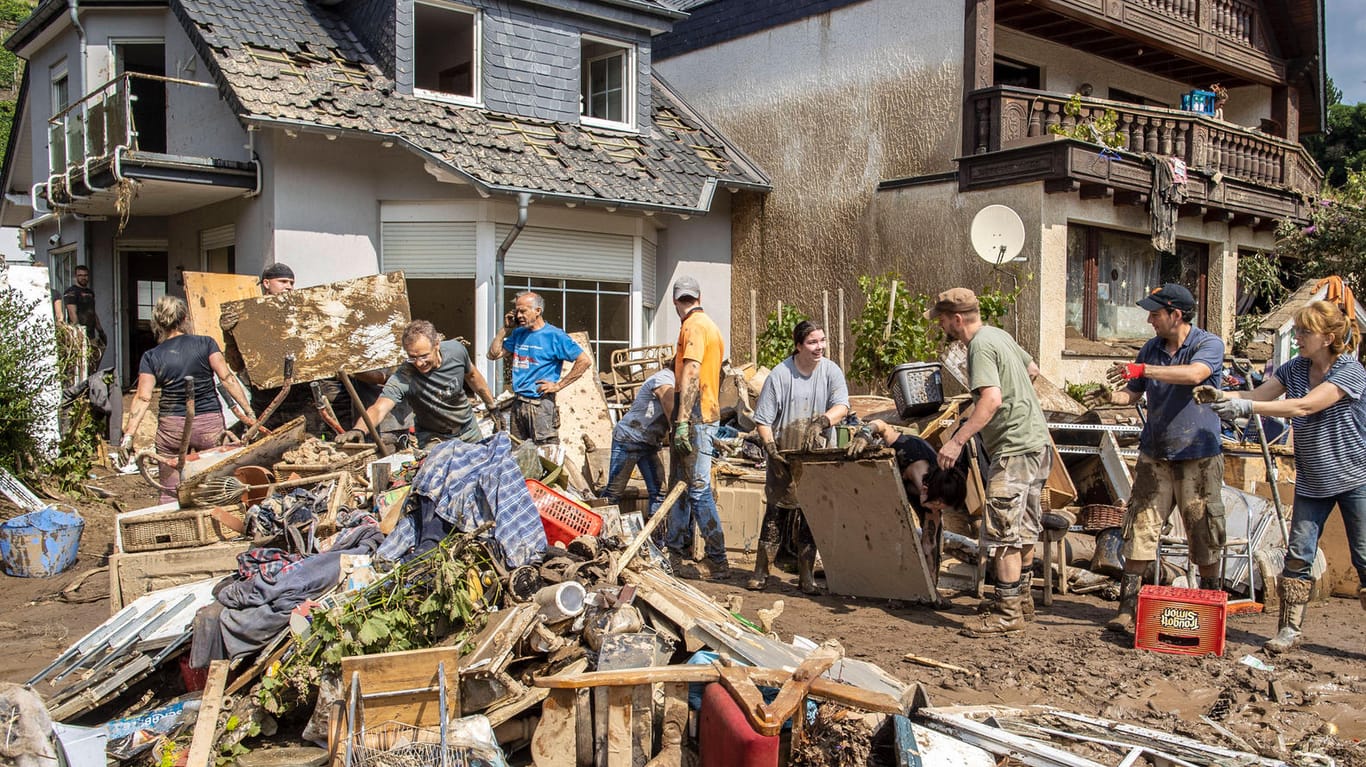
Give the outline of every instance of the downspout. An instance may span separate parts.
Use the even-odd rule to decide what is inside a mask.
[[[87,48],[86,33],[79,19],[79,0],[68,0],[69,16],[77,33],[80,45],[79,50],[80,74],[80,87],[85,88]]]
[[[526,192],[519,192],[517,198],[518,211],[516,220],[512,228],[497,249],[495,256],[495,265],[491,306],[495,307],[494,315],[495,324],[501,320],[502,295],[505,282],[505,261],[507,253],[526,225],[531,195]],[[493,373],[493,380],[501,381],[501,360],[497,360]]]

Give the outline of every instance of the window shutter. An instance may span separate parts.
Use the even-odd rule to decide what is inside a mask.
[[[658,304],[658,296],[656,284],[657,260],[657,245],[645,239],[642,243],[642,262],[641,266],[642,282],[641,288],[643,301],[643,305],[648,308],[656,308]]]
[[[634,269],[633,237],[629,236],[539,227],[526,227],[514,242],[507,255],[504,270],[508,274],[622,282],[630,282]],[[510,225],[498,224],[496,238],[500,244],[511,230]]]
[[[381,229],[382,245],[382,271],[404,271],[407,278],[474,278],[476,274],[476,225],[472,222],[384,222]]]
[[[235,224],[221,226],[202,230],[200,234],[200,245],[201,251],[208,251],[235,245]]]

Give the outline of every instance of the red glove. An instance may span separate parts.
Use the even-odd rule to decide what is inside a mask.
[[[1139,363],[1126,363],[1123,367],[1123,377],[1126,381],[1144,377],[1145,364]]]

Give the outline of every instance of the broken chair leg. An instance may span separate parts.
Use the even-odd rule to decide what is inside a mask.
[[[358,409],[369,434],[376,445],[376,449],[381,457],[389,456],[391,451],[383,442],[377,428],[368,412],[364,407],[356,391],[349,375],[345,369],[338,370],[338,375],[353,403],[353,408]]]
[[[295,357],[292,353],[284,357],[284,379],[280,390],[265,410],[259,414],[255,424],[243,435],[242,443],[249,443],[256,433],[262,429],[265,422],[278,408],[288,395],[293,383],[293,370]]]

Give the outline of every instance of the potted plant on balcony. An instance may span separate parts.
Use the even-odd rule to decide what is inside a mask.
[[[1093,112],[1083,115],[1082,95],[1074,93],[1063,107],[1063,113],[1074,121],[1072,125],[1059,124],[1048,127],[1050,134],[1101,145],[1110,149],[1125,149],[1125,140],[1118,130],[1118,115],[1115,110],[1108,108],[1099,113]]]

